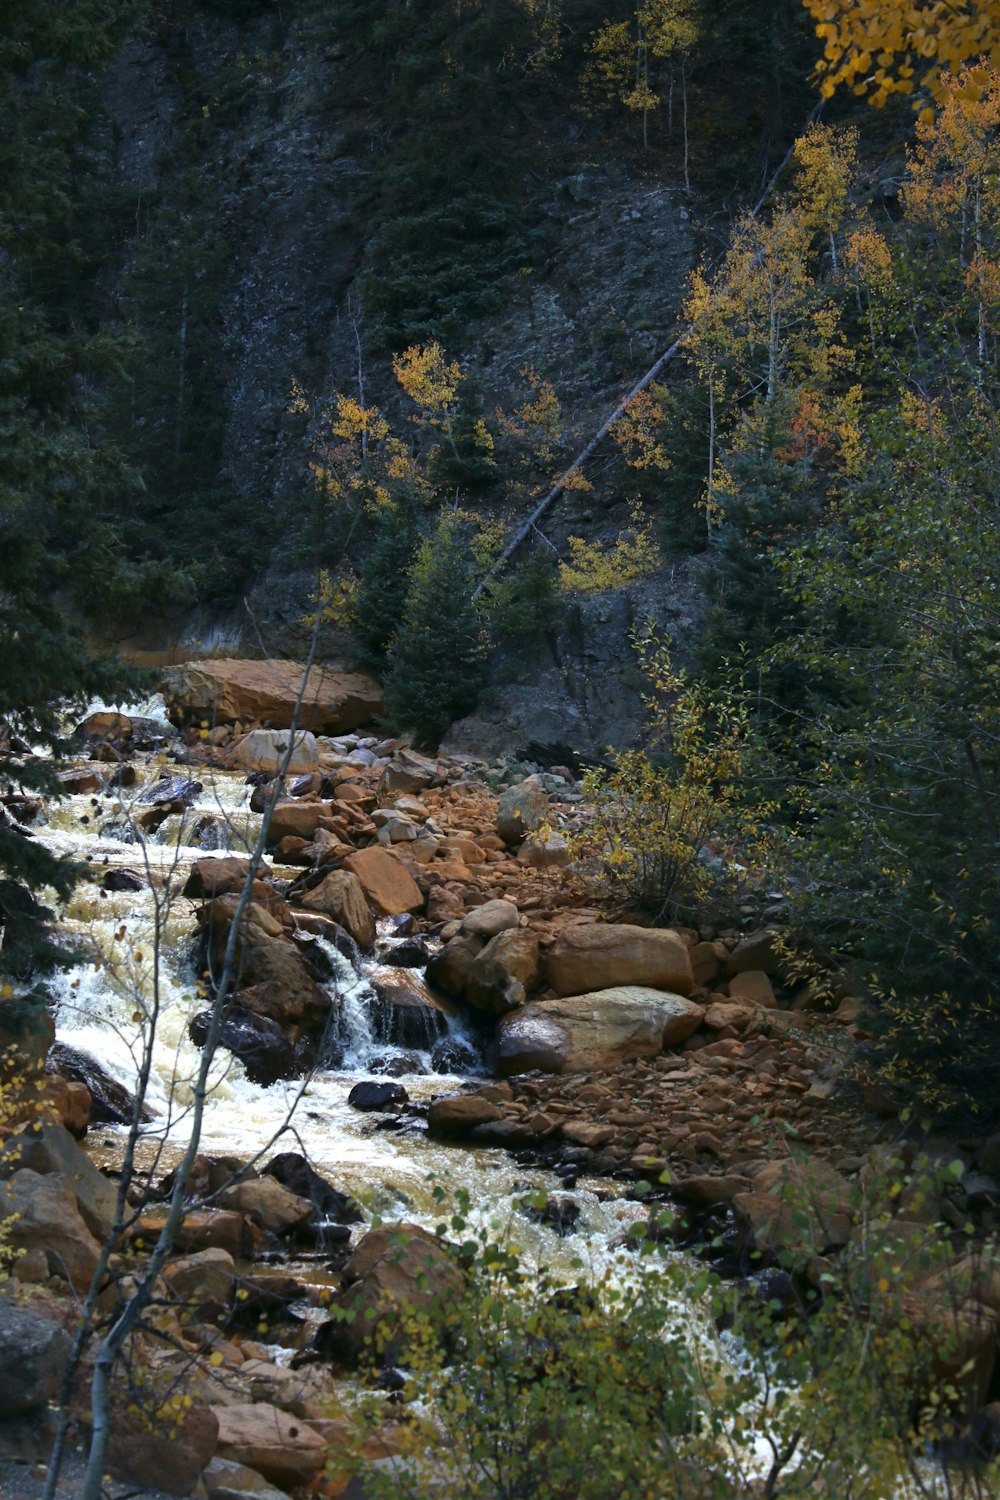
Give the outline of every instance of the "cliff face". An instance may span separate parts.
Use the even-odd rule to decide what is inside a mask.
[[[358,87],[355,39],[335,33],[322,8],[284,6],[237,21],[201,7],[148,27],[130,41],[103,83],[98,150],[116,209],[101,277],[104,302],[141,327],[147,346],[126,423],[161,517],[198,514],[211,543],[201,547],[210,603],[197,615],[195,634],[220,633],[227,646],[240,643],[238,597],[250,590],[259,624],[291,627],[300,611],[308,559],[296,545],[297,523],[310,505],[309,421],[289,409],[293,384],[319,398],[344,389],[392,409],[397,396],[378,319],[366,310],[372,223],[387,216],[379,165],[386,148],[378,102]],[[687,211],[671,184],[622,160],[620,137],[606,138],[566,108],[543,121],[546,148],[525,185],[530,256],[493,290],[500,310],[469,320],[448,351],[476,374],[485,410],[511,405],[528,366],[554,383],[567,418],[567,458],[668,342],[693,251]],[[571,610],[569,635],[555,637],[536,662],[507,664],[515,678],[542,675],[552,687],[549,738],[583,737],[589,749],[630,735],[639,703],[626,673],[630,619],[674,605],[647,587],[641,600]],[[571,533],[614,536],[625,512],[592,495],[561,501],[547,526],[557,547]],[[619,680],[594,724],[596,670]],[[236,553],[236,583],[211,602],[213,571],[224,571]],[[493,727],[466,726],[464,743],[505,734],[503,709]]]

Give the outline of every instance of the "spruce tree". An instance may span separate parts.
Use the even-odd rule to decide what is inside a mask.
[[[385,681],[385,701],[390,720],[402,730],[413,730],[421,743],[434,746],[448,725],[474,706],[481,683],[484,646],[482,626],[473,597],[478,574],[471,552],[467,525],[460,515],[451,511],[442,517],[434,533],[419,545],[401,623],[388,648],[389,671]]]

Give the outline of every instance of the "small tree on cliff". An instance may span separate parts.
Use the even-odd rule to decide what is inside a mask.
[[[419,546],[400,626],[389,646],[389,669],[385,684],[385,703],[390,718],[402,728],[412,728],[423,743],[434,743],[452,721],[473,706],[479,689],[484,648],[482,623],[472,598],[478,575],[467,521],[460,512],[448,512],[441,518],[434,534]]]

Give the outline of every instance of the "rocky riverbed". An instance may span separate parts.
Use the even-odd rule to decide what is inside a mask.
[[[447,1294],[462,1266],[434,1233],[441,1188],[467,1192],[476,1224],[505,1226],[530,1262],[600,1265],[633,1253],[635,1223],[739,1276],[786,1250],[837,1257],[871,1231],[862,1204],[879,1175],[898,1167],[908,1182],[890,1231],[941,1243],[970,1216],[992,1229],[1000,1143],[927,1139],[918,1151],[852,1087],[845,1064],[866,1023],[864,1003],[822,959],[811,977],[790,964],[768,915],[773,898],[748,895],[730,927],[655,928],[606,907],[592,873],[574,865],[572,839],[582,795],[572,767],[424,755],[358,727],[356,681],[299,734],[241,931],[203,1138],[180,1232],[143,1343],[145,1394],[155,1407],[181,1392],[191,1403],[171,1440],[121,1404],[109,1464],[122,1485],[223,1497],[268,1491],[363,1495],[359,1481],[327,1474],[328,1454],[344,1441],[360,1346],[334,1312],[366,1311],[388,1335],[403,1303]],[[14,1261],[0,1331],[25,1378],[0,1397],[0,1452],[25,1461],[8,1493],[37,1494],[55,1388],[78,1305],[112,1225],[130,1095],[145,1047],[153,1063],[128,1215],[100,1300],[106,1314],[125,1301],[162,1220],[171,1170],[187,1137],[191,1088],[207,1026],[205,976],[218,976],[255,837],[290,737],[274,699],[244,698],[236,663],[222,713],[174,698],[172,716],[95,711],[79,727],[80,762],[61,772],[67,798],[49,806],[6,798],[7,813],[28,836],[88,862],[90,874],[60,919],[85,956],[55,987],[57,1040],[11,996],[5,1033],[47,1068],[7,1125],[0,1174]],[[1000,1295],[959,1265],[951,1278],[907,1270],[930,1334],[956,1318],[955,1285],[974,1350],[978,1405],[990,1398]],[[401,1412],[390,1404],[367,1457],[395,1453]],[[808,1225],[785,1204],[803,1190],[810,1202]],[[74,1415],[82,1438],[88,1417],[81,1384]],[[959,1163],[942,1189],[934,1162]],[[338,701],[356,724],[337,729]]]

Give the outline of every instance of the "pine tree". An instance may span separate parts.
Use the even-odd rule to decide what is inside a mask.
[[[385,681],[386,711],[400,729],[413,729],[421,743],[434,745],[451,722],[474,706],[481,684],[484,649],[481,623],[472,597],[477,581],[477,569],[471,553],[467,522],[458,512],[447,512],[441,519],[434,534],[420,545],[410,579],[401,625],[389,645],[389,671]]]

